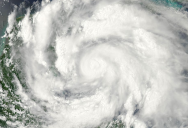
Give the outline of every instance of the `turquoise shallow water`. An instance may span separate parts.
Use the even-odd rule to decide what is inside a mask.
[[[34,124],[36,124],[37,120],[39,123],[38,124],[42,122],[43,121],[39,122],[37,117],[32,117],[32,115],[30,114],[28,114],[27,110],[26,110],[21,107],[17,105],[17,103],[13,103],[12,101],[18,100],[18,104],[22,101],[19,101],[20,98],[18,96],[14,95],[13,96],[11,95],[4,101],[3,100],[2,105],[3,107],[0,108],[0,116],[2,112],[4,113],[1,115],[5,115],[6,119],[6,120],[10,121],[9,120],[13,122],[13,118],[20,121],[19,123],[25,123],[26,126],[31,124],[33,120]],[[12,67],[15,65],[7,67],[6,67],[6,63],[4,58],[12,57],[8,55],[11,53],[10,52],[7,55],[7,52],[5,57],[4,54],[1,56],[3,64],[1,64],[3,68],[2,69],[2,73],[4,76],[2,77],[4,81],[2,82],[6,83],[4,85],[8,85],[7,90],[11,90],[9,94],[14,94],[12,93],[15,89],[14,88],[15,83],[11,83],[13,80],[14,82],[14,77],[16,76],[25,90],[27,90],[24,88],[27,88],[26,84],[23,82],[25,82],[23,76],[18,69],[18,72],[16,69],[14,72]],[[173,7],[177,9],[181,8],[182,6],[181,4],[168,0],[150,0],[157,4],[164,6]],[[6,49],[10,47],[8,46],[7,46],[2,42],[5,42],[5,39],[0,39],[0,44],[1,42],[0,49],[0,56],[2,53],[3,49]],[[12,105],[17,110],[24,111],[22,115],[18,113],[15,113],[8,109],[10,108],[9,106]],[[116,122],[111,124],[115,126],[112,128],[124,128],[123,124],[120,122]],[[0,119],[0,128],[1,126],[5,128],[6,128],[5,125],[6,125],[6,121],[1,121]],[[2,30],[2,33],[0,33],[1,36],[3,36],[5,32],[6,28],[5,26]],[[44,110],[44,111],[48,111],[47,110],[44,105],[43,107],[41,104],[41,108],[45,109]],[[8,105],[7,109],[3,109],[7,108],[3,106],[4,104],[8,104]],[[41,101],[38,101],[33,98],[37,104],[39,102]],[[2,89],[6,90],[6,86],[4,86],[4,88]],[[9,98],[11,100],[6,100]],[[4,110],[2,111],[1,108]],[[26,115],[27,117],[27,118],[25,117]],[[108,126],[110,125],[109,123]],[[5,66],[6,68],[4,68]],[[6,127],[8,128],[8,126]],[[131,128],[133,128],[132,126]],[[23,77],[20,77],[21,76]],[[12,89],[9,89],[10,88]],[[7,113],[9,114],[6,114]],[[9,116],[10,115],[12,116]]]
[[[154,2],[158,4],[161,4],[166,6],[171,7],[178,9],[182,8],[184,6],[180,4],[180,3],[173,0],[151,0]]]
[[[178,9],[180,9],[184,6],[180,4],[180,3],[173,0],[150,0],[158,4],[164,5],[170,7],[172,7]],[[6,39],[2,38],[0,40],[0,56],[2,54],[4,46],[4,43],[3,43],[5,40]],[[5,26],[4,27],[0,33],[1,38],[5,33],[5,32],[7,25]]]

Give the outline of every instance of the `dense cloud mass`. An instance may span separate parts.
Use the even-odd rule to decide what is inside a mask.
[[[142,1],[130,0],[118,0],[114,1],[110,0],[55,0],[51,1],[43,1],[41,5],[36,4],[31,8],[19,23],[15,19],[19,7],[9,15],[9,23],[6,36],[10,38],[9,44],[12,48],[11,53],[11,60],[19,60],[21,63],[16,65],[17,70],[20,70],[24,77],[25,82],[29,91],[24,90],[18,78],[15,77],[15,82],[18,89],[17,94],[21,96],[23,103],[29,108],[30,112],[36,115],[40,115],[44,120],[42,127],[57,128],[94,128],[114,120],[121,120],[124,125],[128,128],[184,128],[188,127],[188,44],[188,17],[185,11],[158,5],[146,0]],[[15,35],[10,31],[15,25],[18,31]],[[16,45],[19,38],[21,45]]]

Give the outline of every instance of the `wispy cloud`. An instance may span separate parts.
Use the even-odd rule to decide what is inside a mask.
[[[23,42],[23,47],[19,49],[23,53],[17,57],[23,58],[24,66],[22,67],[23,71],[26,75],[26,82],[31,90],[30,94],[43,101],[42,103],[47,109],[46,111],[40,110],[36,114],[41,114],[50,121],[46,122],[46,127],[59,128],[97,127],[103,122],[107,122],[116,118],[122,121],[127,127],[144,128],[150,127],[163,128],[169,128],[186,127],[188,120],[188,97],[187,93],[188,89],[187,83],[188,77],[188,56],[187,54],[188,50],[187,43],[188,35],[187,12],[154,4],[154,3],[147,1],[120,0],[116,1],[99,1],[81,0],[77,1],[69,0],[56,0],[52,1],[43,1],[41,8],[32,15],[29,10],[22,21],[18,25],[20,29],[17,37],[21,38]],[[6,30],[9,34],[15,20],[15,12],[9,16],[9,26]],[[37,106],[32,106],[31,112],[36,113],[35,108]]]

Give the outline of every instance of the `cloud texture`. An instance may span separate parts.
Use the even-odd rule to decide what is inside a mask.
[[[12,51],[13,58],[21,58],[23,64],[17,66],[25,75],[25,80],[30,91],[26,93],[19,83],[19,94],[23,96],[25,103],[30,103],[30,111],[37,115],[41,115],[46,121],[43,127],[56,128],[85,128],[96,127],[105,122],[109,122],[113,120],[121,120],[127,128],[134,126],[134,128],[184,128],[188,127],[188,53],[188,34],[188,21],[187,12],[153,4],[148,1],[119,0],[115,1],[105,0],[98,1],[86,0],[54,0],[52,1],[43,1],[41,7],[32,14],[30,9],[21,21],[17,24],[18,30],[18,34],[11,37],[11,44],[16,44],[12,38],[19,38],[23,43],[21,47],[14,47]],[[10,33],[15,16],[15,12],[9,16],[9,21],[10,27],[6,30]],[[32,96],[40,100],[39,104],[33,101]],[[15,49],[19,49],[20,53],[18,55]],[[40,106],[45,106],[45,110]]]

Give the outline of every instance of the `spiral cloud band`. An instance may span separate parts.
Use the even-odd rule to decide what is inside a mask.
[[[188,127],[188,45],[188,18],[186,12],[163,6],[157,5],[149,1],[123,0],[112,1],[108,0],[95,1],[91,0],[55,0],[51,1],[42,1],[41,6],[34,4],[35,14],[28,8],[27,13],[21,21],[17,22],[15,18],[18,8],[9,15],[9,26],[7,29],[7,35],[10,39],[9,45],[12,47],[11,54],[11,60],[20,60],[21,64],[17,64],[16,68],[20,70],[24,77],[25,82],[29,91],[26,91],[16,76],[15,78],[16,85],[18,89],[16,93],[22,97],[23,104],[28,107],[31,113],[38,115],[44,118],[45,122],[41,127],[58,128],[94,128],[100,126],[113,120],[121,120],[125,127],[130,128],[184,128]],[[10,32],[14,25],[19,31],[15,34]]]

